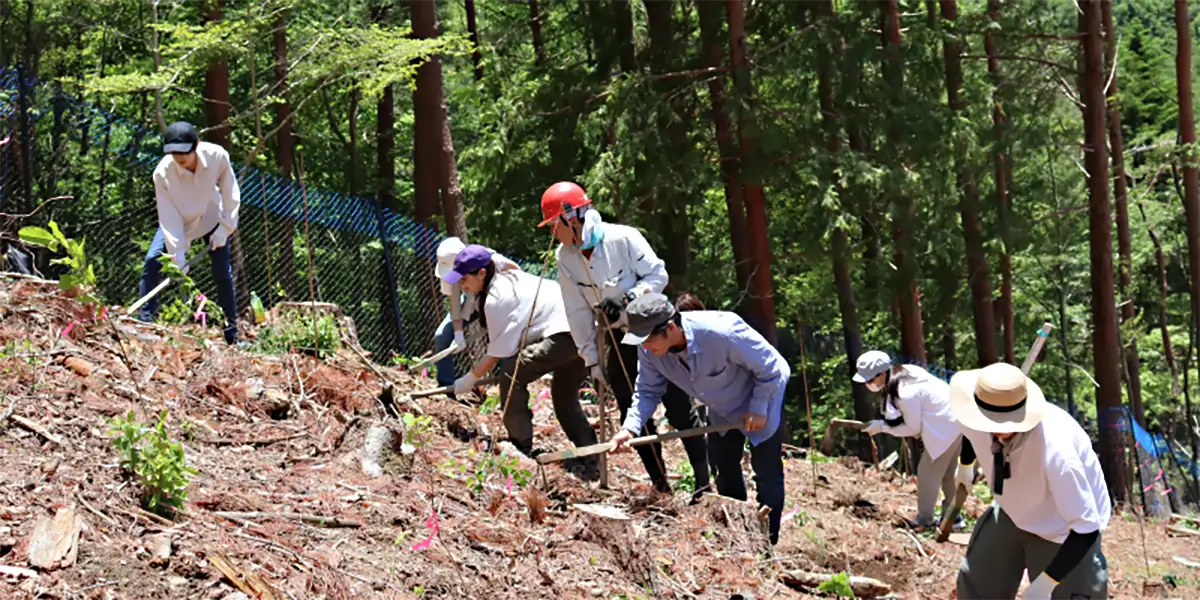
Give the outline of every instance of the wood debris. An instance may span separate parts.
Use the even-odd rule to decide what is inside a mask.
[[[53,518],[40,517],[35,524],[29,540],[29,561],[32,566],[48,571],[73,565],[77,557],[79,537],[83,527],[83,522],[72,506],[58,510]]]
[[[848,583],[855,596],[861,598],[867,598],[887,595],[891,593],[891,585],[876,579],[857,576],[849,576]],[[817,588],[822,584],[833,580],[833,575],[793,570],[781,572],[780,578],[783,582],[791,587],[808,588]]]
[[[207,558],[214,567],[241,592],[252,598],[260,600],[282,600],[282,596],[277,593],[271,585],[255,572],[243,570],[237,566],[225,555],[218,551],[207,551]]]

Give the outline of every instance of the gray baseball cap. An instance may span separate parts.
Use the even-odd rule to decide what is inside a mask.
[[[633,345],[639,345],[649,337],[655,328],[667,322],[675,316],[677,310],[664,294],[652,293],[640,296],[631,301],[624,310],[628,324],[627,334],[622,339],[622,344]]]
[[[881,351],[874,350],[863,353],[857,360],[857,372],[851,379],[856,382],[864,383],[891,368],[892,364],[891,358],[885,353]]]

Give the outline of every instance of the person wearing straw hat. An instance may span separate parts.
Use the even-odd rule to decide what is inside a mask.
[[[882,394],[884,403],[883,419],[868,422],[863,430],[871,435],[886,433],[900,438],[915,437],[922,441],[924,448],[918,463],[918,498],[916,519],[907,523],[914,529],[922,530],[935,525],[934,510],[940,488],[943,493],[942,513],[947,514],[955,496],[956,459],[960,452],[962,438],[949,406],[949,389],[946,382],[915,365],[893,365],[891,358],[884,352],[874,350],[863,353],[858,359],[853,381],[864,384],[869,391]],[[961,514],[955,526],[960,527],[964,524]]]
[[[755,475],[758,503],[769,507],[770,543],[777,543],[785,497],[782,445],[786,437],[783,424],[783,401],[791,367],[777,350],[735,313],[722,311],[678,311],[664,295],[653,293],[638,297],[625,308],[629,327],[621,343],[639,347],[639,369],[633,403],[622,424],[622,429],[612,438],[613,452],[621,449],[642,430],[643,423],[653,415],[669,384],[674,384],[708,407],[708,415],[714,425],[725,424],[738,425],[737,429],[709,435],[708,443],[717,466],[716,481],[718,494],[746,501],[747,493],[741,467],[747,439],[751,444],[751,463]]]
[[[145,257],[139,293],[144,296],[159,285],[161,278],[161,256],[169,256],[175,265],[187,273],[186,253],[192,242],[202,239],[207,241],[212,276],[218,294],[218,304],[225,316],[224,338],[229,345],[237,343],[237,303],[228,241],[237,229],[240,204],[240,190],[228,152],[219,145],[200,141],[196,128],[188,122],[176,122],[167,127],[164,133],[163,156],[153,173],[159,226]],[[138,317],[142,321],[152,321],[157,311],[158,299],[154,297],[143,305]]]
[[[580,403],[580,388],[587,376],[587,370],[571,336],[559,284],[519,270],[503,271],[497,268],[493,252],[483,246],[471,244],[460,251],[444,281],[452,285],[461,283],[464,290],[476,296],[481,322],[488,334],[487,355],[477,362],[469,372],[454,382],[456,393],[464,393],[472,389],[478,380],[500,365],[500,400],[504,408],[503,420],[513,444],[524,453],[532,455],[534,431],[528,384],[552,372],[551,397],[556,416],[568,439],[577,447],[597,444],[597,438]],[[584,467],[592,478],[598,476],[595,457]]]
[[[1017,367],[1000,362],[980,369],[956,373],[950,381],[950,407],[966,440],[960,457],[959,480],[969,488],[974,475],[975,452],[983,452],[982,469],[996,500],[978,519],[957,577],[958,599],[1015,598],[1025,570],[1031,581],[1022,598],[1029,600],[1043,600],[1051,598],[1082,598],[1094,600],[1107,598],[1107,564],[1101,548],[1101,533],[1110,521],[1111,507],[1107,485],[1089,436],[1067,412],[1047,402],[1040,388]]]
[[[461,285],[446,283],[445,278],[453,269],[455,257],[466,245],[457,237],[451,236],[442,241],[436,249],[435,277],[439,280],[441,293],[449,299],[449,310],[435,331],[433,353],[438,353],[453,346],[455,352],[436,362],[436,377],[439,385],[444,387],[453,386],[457,375],[457,354],[466,349],[465,324],[475,318],[474,308],[476,303],[473,295],[465,296]],[[521,270],[516,263],[504,256],[493,251],[492,259],[498,271]]]
[[[595,382],[606,383],[616,399],[621,419],[625,419],[633,400],[633,384],[638,372],[638,353],[636,347],[616,343],[620,335],[612,337],[605,356],[600,356],[596,340],[597,327],[603,327],[618,335],[623,326],[623,310],[634,298],[650,293],[661,293],[669,281],[665,262],[657,256],[643,235],[632,227],[604,222],[582,187],[572,182],[559,182],[548,188],[541,198],[543,220],[538,227],[549,226],[559,245],[556,251],[558,281],[561,288],[573,338]],[[674,385],[669,385],[661,398],[669,424],[678,430],[702,427],[703,421],[688,395]],[[706,444],[704,438],[694,437],[681,440],[694,473],[696,493],[707,491],[710,485]],[[637,447],[637,452],[656,490],[665,493],[672,491],[666,475],[661,443]],[[652,436],[657,430],[652,420],[645,423],[645,433]],[[599,321],[594,308],[600,309]]]

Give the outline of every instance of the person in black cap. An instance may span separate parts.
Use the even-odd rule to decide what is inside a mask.
[[[710,434],[707,447],[718,466],[716,476],[717,493],[744,501],[748,497],[741,466],[746,440],[750,442],[751,463],[756,477],[758,503],[770,507],[770,541],[777,544],[785,495],[782,447],[785,437],[782,425],[784,394],[791,369],[780,353],[735,313],[722,311],[678,311],[664,295],[650,292],[631,301],[625,310],[628,329],[621,343],[640,347],[638,372],[633,401],[620,430],[611,440],[614,452],[626,446],[656,410],[669,384],[674,384],[707,407],[713,425],[728,424],[737,427],[727,432]]]
[[[200,141],[196,128],[188,122],[177,122],[170,125],[164,133],[164,156],[153,172],[159,226],[146,255],[140,287],[143,296],[155,288],[161,280],[160,255],[169,255],[176,266],[187,272],[186,252],[192,242],[203,237],[207,242],[213,278],[217,289],[218,303],[225,316],[224,338],[230,345],[237,342],[237,307],[228,240],[237,229],[240,192],[228,152],[218,145]],[[139,318],[144,321],[152,321],[157,311],[157,299],[152,299],[142,307]]]

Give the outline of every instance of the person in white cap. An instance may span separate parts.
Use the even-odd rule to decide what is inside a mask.
[[[493,253],[481,245],[467,245],[456,257],[453,269],[444,279],[451,284],[461,283],[465,290],[477,296],[482,324],[488,332],[488,353],[454,384],[456,393],[466,393],[498,364],[502,379],[499,384],[504,423],[513,444],[527,455],[532,454],[534,437],[533,414],[530,408],[528,385],[548,373],[552,373],[551,398],[555,414],[567,437],[577,447],[593,445],[598,441],[580,402],[580,387],[587,376],[587,369],[573,341],[558,284],[518,270],[498,271]],[[596,459],[592,458],[583,464],[586,474],[597,477]]]
[[[997,362],[982,369],[959,372],[950,381],[950,406],[965,437],[959,471],[962,483],[973,479],[975,451],[983,452],[982,470],[993,491],[995,502],[978,519],[957,577],[958,599],[1015,598],[1025,570],[1031,582],[1022,597],[1026,600],[1081,598],[1093,600],[1108,598],[1107,566],[1101,547],[1101,535],[1111,516],[1110,498],[1102,470],[1088,435],[1067,412],[1047,402],[1040,388],[1015,366]]]
[[[960,452],[962,438],[949,406],[949,389],[947,383],[915,365],[894,365],[886,353],[877,350],[866,352],[859,357],[853,381],[864,384],[869,391],[882,394],[884,401],[883,419],[868,422],[864,431],[871,435],[886,433],[900,438],[915,437],[922,441],[924,448],[918,464],[918,501],[916,519],[908,525],[919,530],[935,525],[934,512],[939,490],[943,491],[942,514],[948,511],[955,495],[956,458]],[[963,523],[960,514],[958,527]]]
[[[454,385],[457,374],[457,362],[456,355],[466,348],[464,329],[466,324],[474,315],[474,294],[465,295],[461,285],[446,283],[445,278],[453,269],[455,257],[466,245],[457,237],[451,236],[442,241],[436,249],[437,264],[435,268],[435,276],[439,280],[441,293],[449,299],[449,310],[436,329],[433,350],[435,354],[453,346],[456,351],[436,363],[436,378],[439,385],[445,387]],[[504,256],[493,251],[492,259],[498,271],[521,270],[516,263]]]

